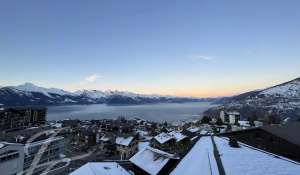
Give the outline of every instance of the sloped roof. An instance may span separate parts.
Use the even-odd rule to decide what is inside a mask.
[[[184,139],[188,137],[186,136],[180,132],[174,131],[173,131],[168,134],[172,135],[176,140],[176,142],[179,142]]]
[[[200,175],[198,174],[208,175],[212,174],[214,175],[218,175],[218,171],[217,164],[215,160],[213,152],[213,148],[211,138],[211,137],[206,136],[208,137],[201,137],[199,140],[193,147],[185,156],[171,173],[171,175]]]
[[[240,143],[241,148],[234,148],[230,147],[228,143],[228,139],[221,138],[217,137],[214,137],[217,148],[221,156],[220,157],[226,174],[235,175],[247,174],[248,175],[280,175],[284,174],[293,175],[299,175],[300,169],[300,164],[285,158],[253,148],[245,144]]]
[[[148,173],[152,175],[154,175],[160,172],[165,165],[172,159],[173,159],[177,158],[172,154],[156,149],[153,148],[148,146],[134,155],[130,160],[131,162],[142,169]]]
[[[115,162],[97,162],[93,163],[87,163],[78,169],[71,173],[69,174],[72,175],[131,175],[130,173],[117,163]]]
[[[130,136],[131,137],[117,137],[116,140],[116,144],[127,146],[131,144],[130,143],[134,140],[134,137]]]
[[[153,138],[156,140],[161,144],[163,144],[167,142],[172,139],[174,139],[174,137],[168,133],[163,132]]]

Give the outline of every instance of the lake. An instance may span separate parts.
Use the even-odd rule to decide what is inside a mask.
[[[209,108],[215,106],[210,103],[206,102],[195,102],[191,103],[167,103],[157,104],[137,105],[133,105],[113,106],[104,104],[82,105],[72,105],[56,106],[52,106],[48,107],[47,120],[60,120],[68,118],[73,119],[87,120],[96,119],[113,119],[122,116],[126,118],[130,118],[137,117],[150,121],[155,121],[159,122],[168,121],[168,122],[181,121],[197,118],[199,118],[203,112]]]

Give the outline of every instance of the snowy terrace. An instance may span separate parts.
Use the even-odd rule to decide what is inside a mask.
[[[251,147],[240,143],[241,148],[233,148],[228,145],[228,140],[224,138],[214,137],[217,147],[219,151],[225,172],[229,175],[241,175],[239,174],[248,175],[300,175],[300,164],[273,154],[268,153]]]
[[[71,173],[69,174],[72,175],[131,175],[131,174],[117,163],[115,162],[101,162],[97,163],[87,163],[78,169]]]

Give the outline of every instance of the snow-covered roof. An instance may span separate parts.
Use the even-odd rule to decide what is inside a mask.
[[[104,135],[105,136],[103,136],[98,140],[100,140],[105,142],[110,140],[110,138],[109,138]]]
[[[116,140],[116,144],[121,145],[127,146],[130,145],[130,144],[133,140],[135,138],[131,136],[129,137],[117,137]]]
[[[140,151],[144,149],[145,148],[150,145],[150,142],[139,142],[138,145],[138,150]]]
[[[250,122],[248,121],[238,121],[238,123],[242,126],[250,126]]]
[[[156,140],[161,144],[163,144],[172,139],[174,139],[174,137],[168,133],[163,132],[153,138]]]
[[[170,132],[169,134],[175,138],[177,143],[178,142],[179,142],[184,139],[188,137],[184,135],[180,132],[174,131]]]
[[[115,162],[97,162],[93,163],[87,163],[78,169],[71,173],[69,174],[72,175],[131,175],[131,174],[117,163]]]
[[[240,144],[241,148],[233,148],[229,146],[227,139],[216,137],[214,137],[218,149],[221,156],[221,160],[226,173],[226,174],[235,175],[245,174],[250,175],[284,175],[282,174],[289,175],[299,175],[300,169],[300,164],[279,156],[272,154],[256,149],[244,144]]]
[[[197,127],[191,127],[187,129],[189,131],[193,133],[195,133],[199,131],[200,129]]]
[[[130,160],[131,162],[142,169],[148,173],[152,175],[155,175],[160,172],[161,169],[168,163],[170,159],[174,159],[175,158],[174,155],[148,146],[134,155]]]
[[[167,142],[172,139],[175,139],[177,143],[178,142],[182,140],[188,136],[183,135],[181,132],[176,131],[172,131],[168,133],[163,132],[158,135],[154,137],[160,144],[163,144]]]
[[[180,162],[177,166],[171,173],[171,175],[200,175],[198,174],[205,175],[212,175],[210,174],[216,175],[218,174],[218,170],[216,162],[214,158],[212,142],[210,137],[202,137]]]

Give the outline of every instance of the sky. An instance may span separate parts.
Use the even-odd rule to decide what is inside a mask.
[[[30,82],[45,87],[56,87],[72,91],[81,89],[116,90],[129,91],[147,94],[163,94],[183,96],[208,97],[227,96],[270,86],[296,78],[300,76],[300,0],[179,0],[28,0],[24,1],[16,0],[0,0],[0,86],[15,85]]]

